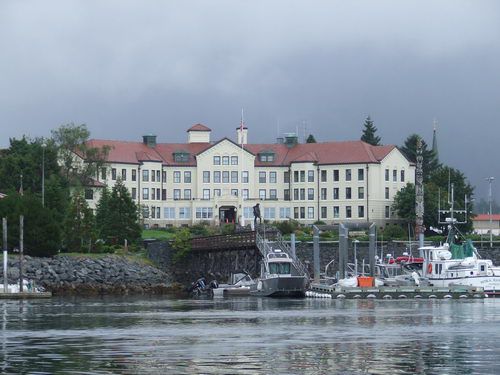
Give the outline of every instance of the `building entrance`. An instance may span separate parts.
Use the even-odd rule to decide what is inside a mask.
[[[221,223],[233,223],[233,225],[236,221],[236,207],[232,206],[221,206],[219,210],[219,216]]]

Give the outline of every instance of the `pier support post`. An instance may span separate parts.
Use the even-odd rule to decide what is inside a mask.
[[[4,293],[8,293],[8,274],[7,270],[8,262],[8,255],[7,234],[7,218],[2,218],[3,230],[3,267],[4,289]]]
[[[296,238],[295,233],[291,233],[290,238],[290,247],[291,255],[294,260],[296,259]]]
[[[349,230],[342,222],[339,226],[339,278],[343,280],[346,276],[347,257],[348,241],[348,234]]]
[[[314,281],[315,283],[319,283],[320,279],[320,257],[319,236],[319,228],[315,225],[313,225],[313,255],[314,277]]]
[[[376,244],[376,227],[375,223],[372,223],[369,228],[369,258],[370,272],[370,276],[373,277],[375,276],[375,266]]]

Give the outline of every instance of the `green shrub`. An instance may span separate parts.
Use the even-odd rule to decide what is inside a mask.
[[[235,230],[235,226],[232,224],[223,224],[220,228],[221,234],[233,234]]]
[[[397,225],[387,225],[382,232],[384,240],[400,239],[404,240],[407,236],[406,232],[401,226]]]
[[[172,243],[172,247],[175,251],[175,254],[173,256],[173,262],[177,262],[183,259],[188,255],[191,250],[191,233],[187,228],[183,228],[174,234]]]
[[[289,220],[276,223],[275,225],[279,231],[283,234],[290,234],[296,231],[299,226],[299,223],[295,220],[289,219]]]

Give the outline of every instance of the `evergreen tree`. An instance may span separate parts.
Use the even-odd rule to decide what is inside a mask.
[[[99,202],[97,209],[96,220],[101,238],[111,240],[121,244],[126,238],[129,243],[133,242],[139,239],[141,235],[141,229],[139,222],[138,208],[132,199],[128,191],[121,180],[117,181],[111,192],[104,191]]]
[[[306,143],[317,143],[314,136],[311,134],[310,133],[307,139],[306,138]]]
[[[64,238],[66,247],[68,251],[82,252],[83,251],[91,251],[96,240],[95,229],[95,218],[84,197],[82,192],[76,192],[73,196],[67,214],[64,227],[65,238]]]
[[[374,125],[372,120],[371,119],[369,115],[365,120],[364,125],[363,133],[361,137],[361,140],[367,143],[375,146],[379,146],[380,144],[381,138],[378,136],[376,136],[377,129]]]
[[[428,181],[430,176],[431,172],[437,170],[440,165],[433,151],[428,149],[426,142],[417,134],[413,134],[408,136],[403,145],[400,149],[403,153],[411,162],[416,163],[417,149],[417,143],[418,139],[421,139],[422,145],[423,169],[423,174],[424,182]]]

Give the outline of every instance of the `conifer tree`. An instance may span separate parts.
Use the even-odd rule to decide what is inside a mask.
[[[310,133],[307,139],[306,138],[306,143],[317,143],[315,137],[311,134]]]
[[[76,192],[73,196],[67,212],[64,228],[65,244],[67,249],[70,251],[80,252],[85,251],[91,251],[96,240],[95,225],[95,218],[84,197],[82,192]]]
[[[377,129],[374,125],[372,120],[371,119],[369,115],[365,120],[364,125],[363,133],[361,137],[361,140],[372,145],[376,146],[380,145],[381,138],[378,136],[376,136]]]

